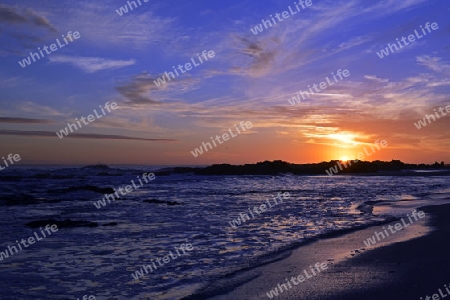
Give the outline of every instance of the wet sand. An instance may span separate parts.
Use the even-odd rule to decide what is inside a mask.
[[[395,299],[418,299],[438,293],[440,288],[445,295],[444,284],[450,284],[450,208],[450,204],[436,206],[430,206],[419,209],[426,213],[426,217],[370,247],[365,247],[364,240],[373,236],[375,231],[381,232],[389,224],[371,227],[337,237],[323,239],[292,251],[289,257],[245,272],[229,279],[229,282],[238,281],[240,277],[248,278],[248,282],[226,293],[208,299],[220,300],[229,299],[238,300],[243,299],[269,299],[266,293],[293,276],[297,277],[317,262],[328,262],[328,269],[296,286],[291,283],[292,287],[272,299]],[[399,221],[390,222],[391,226]]]

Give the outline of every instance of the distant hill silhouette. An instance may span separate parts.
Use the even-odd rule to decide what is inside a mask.
[[[259,162],[255,164],[236,165],[224,164],[216,164],[206,167],[201,168],[189,167],[182,167],[166,168],[155,172],[155,175],[168,175],[174,173],[182,174],[183,173],[193,173],[199,175],[276,175],[283,174],[306,175],[326,175],[326,170],[335,167],[339,161],[342,166],[344,162],[337,160],[326,162],[306,164],[295,164],[286,162],[279,160],[271,162],[269,161]],[[352,161],[351,165],[341,170],[334,176],[346,174],[375,175],[404,176],[445,175],[450,175],[450,166],[446,166],[443,162],[430,165],[422,164],[408,164],[404,163],[399,160],[394,160],[387,162],[377,160],[372,162],[364,161]],[[415,172],[419,170],[428,171],[425,173]]]

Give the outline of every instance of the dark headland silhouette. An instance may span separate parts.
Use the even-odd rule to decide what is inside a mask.
[[[404,163],[399,160],[394,160],[387,162],[377,160],[372,162],[364,161],[350,161],[350,163],[344,161],[334,160],[327,162],[304,164],[294,164],[278,160],[271,162],[269,161],[259,162],[255,164],[235,165],[225,164],[216,164],[205,167],[181,167],[165,168],[155,172],[155,175],[165,175],[174,174],[193,173],[197,175],[277,175],[282,174],[305,175],[327,175],[326,171],[334,168],[338,171],[334,176],[353,174],[364,175],[374,175],[378,176],[382,175],[391,176],[411,176],[450,175],[450,165],[445,165],[444,162],[427,165],[425,164],[410,164]],[[342,168],[336,169],[336,168],[340,164]]]

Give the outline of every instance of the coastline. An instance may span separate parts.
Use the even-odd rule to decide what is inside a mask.
[[[394,225],[398,220],[386,222],[360,229],[326,235],[296,247],[291,253],[279,258],[278,260],[233,274],[224,279],[220,286],[183,299],[269,299],[266,293],[281,283],[285,283],[286,279],[297,275],[317,262],[327,261],[329,268],[321,274],[273,298],[275,299],[400,299],[431,296],[450,281],[450,275],[445,276],[446,271],[450,266],[450,262],[445,263],[446,255],[450,249],[450,243],[446,243],[446,231],[450,229],[450,221],[445,220],[446,215],[450,213],[450,204],[443,204],[418,208],[426,213],[426,218],[368,248],[362,242],[379,230],[387,223]],[[437,251],[438,245],[442,246]]]
[[[450,283],[450,275],[447,271],[450,267],[450,262],[447,257],[450,250],[450,243],[447,238],[450,228],[450,221],[447,217],[450,213],[450,204],[427,206],[420,209],[432,217],[426,224],[435,229],[428,234],[419,238],[410,240],[374,250],[342,265],[343,269],[347,266],[360,269],[353,273],[355,277],[355,282],[342,288],[339,293],[322,299],[334,299],[338,298],[343,300],[360,298],[369,299],[421,299],[432,299],[425,296],[431,297],[435,294],[439,295],[438,289],[442,289],[445,295],[444,285]],[[381,283],[366,286],[361,281],[361,277],[365,275],[370,280],[374,271],[378,271],[382,278]]]

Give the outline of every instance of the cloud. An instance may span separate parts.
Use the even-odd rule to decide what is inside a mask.
[[[40,44],[49,36],[55,36],[57,32],[56,28],[50,22],[46,17],[42,16],[31,9],[27,8],[20,9],[2,4],[0,4],[0,33],[0,45],[5,49],[0,49],[0,56],[19,55],[21,56],[25,54],[26,50],[36,47]],[[35,29],[44,29],[46,32],[40,32]]]
[[[56,28],[51,24],[49,20],[42,16],[40,16],[36,13],[30,9],[29,8],[26,12],[28,19],[32,24],[46,28],[51,31],[53,32],[57,32]]]
[[[254,62],[247,68],[241,66],[247,63],[238,62],[239,66],[230,70],[237,75],[248,75],[252,77],[261,77],[268,74],[280,74],[286,71],[298,70],[315,64],[316,70],[323,66],[316,65],[322,63],[326,58],[330,58],[342,52],[348,52],[356,47],[364,45],[372,39],[372,34],[368,33],[363,36],[359,35],[338,43],[329,38],[332,35],[336,36],[335,29],[339,27],[347,28],[350,21],[353,27],[363,25],[370,21],[380,19],[399,11],[405,10],[425,4],[426,0],[409,0],[399,3],[394,0],[388,0],[369,4],[359,0],[351,0],[343,2],[314,4],[307,15],[280,23],[261,34],[253,38],[257,40],[250,43],[246,37],[239,39],[247,43],[247,47],[239,52],[252,57]],[[354,55],[345,57],[348,61],[360,58]],[[328,50],[327,43],[332,47]]]
[[[20,14],[14,9],[10,7],[4,5],[0,5],[0,22],[7,23],[26,23],[27,19]]]
[[[35,25],[36,26],[45,28],[53,32],[57,32],[56,28],[51,24],[49,20],[44,17],[39,15],[31,9],[28,9],[21,13],[19,11],[12,7],[0,4],[0,23],[17,24]]]
[[[241,41],[245,46],[239,49],[239,53],[243,54],[251,58],[252,60],[249,66],[245,67],[235,67],[231,69],[232,72],[239,75],[248,75],[252,77],[260,77],[266,75],[270,70],[271,65],[274,60],[276,56],[277,52],[276,50],[269,50],[269,44],[257,41],[252,41],[246,38],[242,37],[238,37],[237,40]]]
[[[132,140],[143,141],[164,142],[175,142],[179,141],[174,139],[152,138],[142,138],[125,136],[117,135],[95,134],[72,133],[67,136],[63,138],[86,139],[94,139],[117,140]],[[41,137],[49,137],[56,138],[57,136],[55,132],[41,131],[30,131],[8,130],[0,130],[0,135],[20,136]]]
[[[32,79],[24,77],[17,77],[19,76],[11,77],[6,76],[8,75],[3,75],[0,71],[0,87],[4,88],[19,87],[17,86],[26,87],[24,86],[34,82],[34,79]]]
[[[351,39],[349,41],[343,42],[338,46],[339,50],[345,50],[358,46],[367,42],[371,40],[371,38],[367,36],[359,36]]]
[[[376,3],[372,6],[368,7],[362,11],[365,13],[374,13],[374,17],[378,17],[390,15],[403,10],[409,9],[412,7],[428,2],[428,0],[407,0],[403,1],[389,0],[381,1]]]
[[[383,83],[389,82],[389,80],[387,79],[383,79],[379,78],[374,75],[365,75],[364,78],[378,82]]]
[[[116,90],[123,96],[128,99],[128,102],[132,104],[162,104],[158,101],[149,97],[149,93],[153,90],[157,90],[158,88],[153,81],[157,79],[155,78],[144,72],[144,73],[138,75],[132,79],[132,81],[127,84],[120,86],[116,87]]]
[[[72,65],[88,73],[92,73],[103,70],[112,69],[116,69],[132,65],[133,65],[137,62],[133,59],[127,60],[110,60],[99,57],[79,57],[63,56],[49,56],[48,58],[50,62],[57,63],[67,63]]]
[[[163,74],[155,76],[151,75],[146,72],[144,72],[132,78],[131,81],[123,85],[117,86],[116,89],[120,94],[128,100],[126,103],[133,105],[148,104],[153,105],[157,105],[165,103],[160,100],[164,98],[167,99],[171,97],[168,93],[175,91],[178,94],[192,90],[196,84],[200,82],[200,79],[195,79],[186,75],[185,77],[176,77],[175,79],[167,80],[166,76]],[[158,78],[164,76],[166,83],[162,84],[158,87],[154,82]]]
[[[450,65],[444,63],[441,58],[437,57],[432,57],[428,55],[425,55],[417,57],[417,62],[421,65],[425,66],[434,71],[440,73],[450,73]]]
[[[114,11],[127,2],[120,4],[116,1],[111,0],[99,1],[82,1],[75,2],[67,0],[61,0],[56,3],[43,6],[36,1],[20,1],[14,6],[0,5],[0,24],[14,25],[9,29],[14,33],[24,26],[23,39],[29,34],[29,28],[22,25],[32,26],[39,28],[44,28],[53,33],[57,32],[55,25],[59,28],[64,28],[79,31],[86,43],[103,47],[107,45],[128,50],[131,45],[135,50],[144,49],[150,45],[162,46],[173,41],[179,34],[180,29],[173,26],[176,17],[161,17],[153,11],[161,8],[157,5],[149,3],[121,17]],[[8,54],[14,54],[15,46],[10,49],[2,49]],[[26,49],[34,48],[34,45],[22,44]],[[52,23],[45,17],[51,16]]]
[[[82,34],[84,40],[91,44],[104,46],[113,44],[122,46],[128,51],[132,46],[134,50],[143,49],[150,45],[164,45],[165,42],[172,42],[172,38],[177,35],[172,28],[174,18],[166,17],[160,17],[153,12],[151,2],[121,17],[114,11],[121,6],[126,5],[126,1],[121,2],[115,1],[79,1],[75,2],[62,0],[58,2],[65,7],[64,19],[59,20],[68,28],[74,28]],[[55,15],[60,14],[60,10],[56,9],[49,12]]]
[[[58,111],[48,106],[45,106],[41,105],[28,101],[27,102],[21,103],[17,105],[17,107],[20,112],[29,113],[34,115],[57,116],[66,116],[69,114],[65,114]]]
[[[30,118],[10,117],[0,117],[0,123],[11,124],[52,124],[55,122],[54,121],[46,119],[34,119]]]

